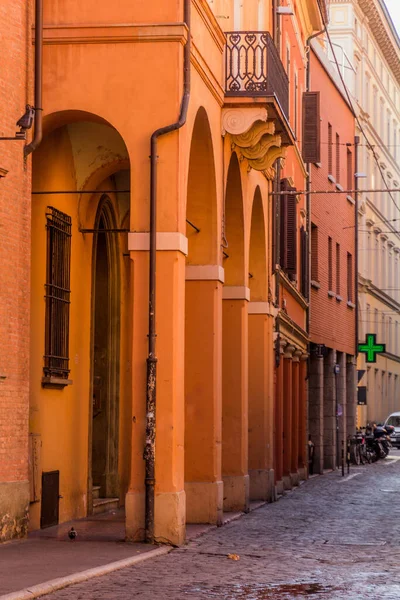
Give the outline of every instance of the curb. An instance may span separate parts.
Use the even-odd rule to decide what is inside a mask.
[[[144,553],[140,555],[117,561],[70,575],[51,580],[44,583],[35,585],[12,593],[0,596],[0,600],[31,600],[51,593],[71,585],[87,581],[93,578],[108,574],[136,564],[152,558],[165,555],[172,551],[173,547],[162,547]]]

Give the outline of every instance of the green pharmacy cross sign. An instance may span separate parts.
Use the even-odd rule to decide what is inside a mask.
[[[376,339],[376,334],[367,334],[365,344],[359,344],[358,347],[359,352],[366,354],[366,363],[376,363],[376,355],[386,352],[386,344],[377,344]]]

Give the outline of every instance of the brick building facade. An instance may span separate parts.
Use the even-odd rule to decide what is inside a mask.
[[[30,202],[30,189],[31,173],[29,161],[24,161],[24,142],[20,140],[0,140],[0,357],[0,541],[24,535],[27,529],[29,500],[28,465],[29,364]],[[24,113],[26,103],[32,103],[32,46],[31,42],[32,4],[30,0],[14,0],[0,5],[0,35],[2,42],[0,62],[0,137],[13,137],[17,129],[16,122]]]
[[[320,90],[320,162],[311,166],[311,190],[337,191],[338,195],[318,194],[312,195],[311,206],[311,314],[310,325],[311,351],[309,393],[309,433],[315,445],[315,470],[320,473],[325,468],[336,468],[341,450],[341,441],[355,428],[355,332],[356,328],[355,265],[355,201],[351,194],[339,192],[353,189],[354,173],[354,117],[340,85],[340,81],[321,46],[314,42],[311,53],[311,91]]]

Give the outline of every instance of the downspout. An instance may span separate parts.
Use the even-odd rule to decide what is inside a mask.
[[[42,140],[43,131],[42,127],[43,119],[42,96],[43,48],[43,0],[36,0],[35,5],[35,71],[34,80],[35,92],[34,107],[35,111],[34,128],[34,136],[32,140],[24,149],[24,157],[26,158],[30,154],[38,147]]]
[[[184,56],[183,75],[184,79],[183,92],[179,120],[173,124],[157,129],[151,136],[150,163],[150,241],[149,264],[149,309],[148,318],[149,324],[148,339],[146,406],[146,438],[144,454],[145,464],[145,532],[146,542],[154,543],[155,466],[156,409],[156,388],[157,368],[156,345],[156,251],[157,179],[157,148],[158,138],[166,134],[180,129],[186,122],[190,96],[190,83],[191,69],[190,64],[191,42],[191,25],[190,21],[191,7],[191,0],[184,0],[184,21],[188,30],[188,38],[184,50]]]

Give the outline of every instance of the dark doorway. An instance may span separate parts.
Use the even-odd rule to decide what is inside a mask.
[[[96,488],[96,496],[102,498],[117,498],[119,493],[118,476],[118,445],[119,429],[118,425],[119,407],[119,343],[120,339],[119,322],[120,318],[119,301],[119,277],[117,243],[116,235],[111,230],[116,228],[111,202],[108,198],[103,198],[100,204],[95,226],[98,231],[95,235],[93,253],[94,262],[93,269],[93,290],[94,296],[92,326],[93,351],[92,360],[92,420],[91,443],[91,484],[92,490]]]
[[[47,528],[58,524],[59,520],[59,471],[54,471],[50,472],[42,472],[42,486],[41,509],[41,528]]]

